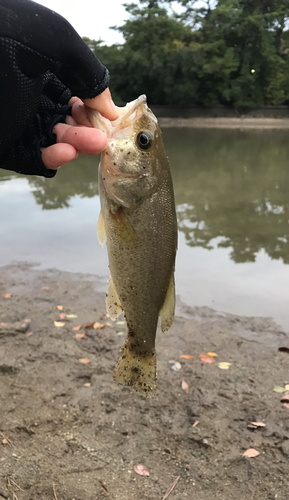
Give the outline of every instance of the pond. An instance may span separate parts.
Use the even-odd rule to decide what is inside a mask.
[[[285,328],[289,329],[289,173],[288,163],[289,153],[288,130],[227,130],[176,128],[163,129],[163,134],[173,174],[179,228],[179,245],[176,269],[177,294],[189,305],[208,306],[221,311],[250,316],[271,316]],[[0,208],[2,215],[0,230],[0,267],[15,261],[26,261],[36,263],[42,268],[54,267],[68,271],[97,274],[105,279],[108,275],[107,251],[99,247],[96,234],[96,226],[100,206],[98,194],[97,173],[98,158],[81,156],[70,165],[61,168],[54,179],[22,176],[0,169]]]

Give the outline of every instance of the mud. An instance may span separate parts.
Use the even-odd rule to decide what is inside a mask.
[[[103,284],[96,276],[67,273],[54,270],[40,271],[25,263],[1,267],[0,281],[0,497],[18,500],[97,500],[106,497],[116,500],[185,500],[275,499],[282,500],[288,499],[289,455],[289,410],[280,401],[281,395],[273,391],[274,386],[289,383],[289,353],[277,351],[280,346],[289,347],[288,335],[269,318],[243,317],[221,313],[205,307],[197,308],[179,303],[174,324],[168,333],[157,335],[158,387],[155,398],[147,399],[128,388],[116,386],[111,378],[125,335],[125,325],[115,323],[102,329],[84,328],[85,324],[93,322],[106,323]],[[218,355],[214,364],[204,364],[198,355],[213,351]],[[136,464],[145,465],[149,470],[149,477],[138,476],[134,470]],[[76,314],[77,318],[60,320],[57,305],[63,305],[63,313]],[[255,448],[260,454],[254,458],[246,458],[241,455],[249,448]],[[248,427],[252,421],[265,422],[266,426],[253,429]],[[228,370],[219,369],[218,363],[224,361],[232,363]],[[172,370],[174,360],[182,365],[179,371]],[[53,321],[64,321],[65,327],[56,327]],[[86,338],[78,339],[74,335],[83,331]],[[188,394],[181,388],[184,380],[188,385]],[[166,497],[169,487],[178,479],[173,490]],[[78,360],[88,358],[90,363],[83,364]],[[77,332],[72,326],[80,324],[82,328]],[[11,293],[11,298],[2,298],[4,293]],[[195,355],[193,359],[181,358],[185,355]]]

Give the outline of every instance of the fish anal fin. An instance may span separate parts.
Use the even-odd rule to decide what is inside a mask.
[[[106,298],[106,304],[107,312],[112,320],[116,320],[122,312],[122,308],[121,303],[114,284],[113,280],[111,276],[109,276],[109,281]]]
[[[114,380],[118,385],[124,385],[131,386],[135,391],[140,393],[147,397],[153,396],[156,389],[156,357],[155,352],[140,354],[136,353],[130,349],[129,340],[127,340],[123,347],[118,361],[113,374]]]
[[[103,212],[100,212],[97,225],[97,234],[99,243],[102,249],[106,241],[106,235],[104,219],[102,213]]]
[[[159,314],[161,322],[161,328],[163,332],[166,332],[171,326],[173,322],[175,310],[175,288],[174,273],[173,269],[170,280],[165,300]]]

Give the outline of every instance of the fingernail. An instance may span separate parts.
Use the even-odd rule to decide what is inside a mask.
[[[118,108],[115,104],[111,98],[110,103],[111,107],[116,115],[119,116],[119,113]]]

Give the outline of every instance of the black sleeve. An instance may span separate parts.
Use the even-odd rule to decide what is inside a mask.
[[[30,0],[0,0],[0,167],[26,174],[33,174],[51,177],[55,176],[55,171],[46,169],[41,159],[40,148],[56,143],[56,138],[52,131],[53,126],[59,122],[65,122],[65,116],[71,112],[68,102],[73,94],[81,98],[93,98],[102,92],[108,85],[109,75],[107,69],[102,65],[68,22],[58,14]]]

